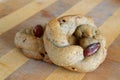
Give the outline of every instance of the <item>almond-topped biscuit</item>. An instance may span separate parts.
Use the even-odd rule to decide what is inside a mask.
[[[47,24],[44,34],[43,38],[44,42],[44,46],[46,51],[48,54],[48,56],[53,63],[59,66],[61,66],[65,68],[73,71],[82,72],[89,72],[93,71],[105,60],[106,56],[107,52],[106,54],[105,43],[105,39],[103,35],[101,34],[99,30],[96,26],[91,18],[86,17],[79,15],[71,15],[67,16],[64,16],[60,18],[56,18],[52,20]]]
[[[30,58],[41,60],[51,63],[52,63],[50,59],[49,59],[47,54],[44,48],[43,39],[43,35],[44,31],[42,27],[39,25],[37,25],[37,26],[33,28],[31,27],[32,28],[27,28],[23,29],[16,33],[15,38],[15,43],[18,48],[21,49],[24,55]]]
[[[16,33],[15,39],[15,43],[18,48],[24,53],[24,55],[30,58],[41,60],[45,61],[49,63],[53,63],[57,65],[65,68],[72,71],[81,72],[90,72],[95,70],[105,59],[107,54],[106,51],[105,44],[106,46],[106,41],[100,30],[98,29],[91,18],[82,16],[80,15],[67,15],[69,16],[65,16],[58,18],[56,18],[50,21],[46,26],[45,31],[43,29],[40,25],[37,25],[37,26],[33,28],[29,28],[23,29]]]

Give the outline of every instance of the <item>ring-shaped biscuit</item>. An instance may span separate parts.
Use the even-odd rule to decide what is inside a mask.
[[[44,42],[45,49],[48,54],[48,56],[53,63],[59,66],[61,66],[65,68],[73,71],[82,72],[89,72],[93,71],[105,60],[106,54],[105,43],[105,39],[104,37],[99,30],[95,25],[92,19],[88,17],[86,17],[79,15],[67,15],[69,16],[64,16],[60,18],[56,18],[50,21],[46,26],[46,27],[43,38]]]

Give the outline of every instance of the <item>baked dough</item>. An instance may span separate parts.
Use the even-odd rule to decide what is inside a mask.
[[[50,21],[46,26],[45,33],[44,31],[44,36],[40,37],[36,37],[33,31],[34,28],[27,28],[23,29],[16,33],[15,38],[15,44],[23,53],[26,56],[33,59],[42,60],[49,63],[53,63],[59,66],[61,66],[69,70],[79,72],[90,72],[95,70],[105,59],[107,54],[105,49],[106,41],[104,37],[100,31],[96,26],[94,23],[94,22],[90,17],[86,17],[79,15],[67,15],[69,16],[64,16],[60,18],[56,18]]]
[[[49,63],[52,63],[50,59],[49,59],[47,54],[44,48],[43,41],[43,37],[39,37],[41,38],[34,36],[33,30],[32,26],[31,28],[27,28],[23,29],[16,33],[15,38],[15,44],[18,48],[22,50],[23,54],[28,57],[33,59],[42,60]]]
[[[90,72],[95,70],[105,59],[106,58],[105,39],[99,30],[94,23],[94,22],[91,18],[82,16],[80,15],[67,15],[69,16],[64,16],[60,18],[56,18],[52,20],[47,24],[44,34],[43,38],[44,42],[44,46],[46,51],[48,54],[48,56],[53,63],[59,66],[61,66],[65,68],[73,71],[82,72]],[[98,44],[99,42],[99,46],[100,46],[95,53],[89,56],[84,56],[84,52],[88,46],[94,44]]]

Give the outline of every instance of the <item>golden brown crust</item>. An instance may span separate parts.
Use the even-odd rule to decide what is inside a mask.
[[[41,60],[51,63],[51,61],[48,57],[48,56],[45,51],[43,43],[43,38],[42,37],[40,38],[35,37],[33,33],[33,28],[32,27],[30,28],[23,29],[16,33],[15,38],[15,42],[16,46],[22,50],[24,55],[30,58],[37,59],[37,60]]]
[[[67,16],[66,16],[56,19],[58,18],[56,18],[52,20],[47,24],[43,39],[44,40],[44,44],[46,52],[47,52],[50,59],[54,64],[58,65],[70,70],[80,72],[89,72],[95,70],[104,60],[106,56],[105,41],[104,37],[103,37],[91,18],[83,17],[85,16],[75,15]],[[94,54],[88,57],[85,57],[83,54],[84,49],[91,44],[93,44],[94,43],[100,43],[100,47],[101,46],[98,51]],[[76,44],[77,42],[77,46]]]

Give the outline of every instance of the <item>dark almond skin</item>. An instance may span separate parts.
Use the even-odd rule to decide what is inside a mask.
[[[39,37],[39,38],[43,35],[44,31],[41,25],[36,25],[33,30],[34,36]]]
[[[87,57],[97,52],[100,47],[100,43],[95,43],[88,46],[88,47],[84,49],[84,56]]]

